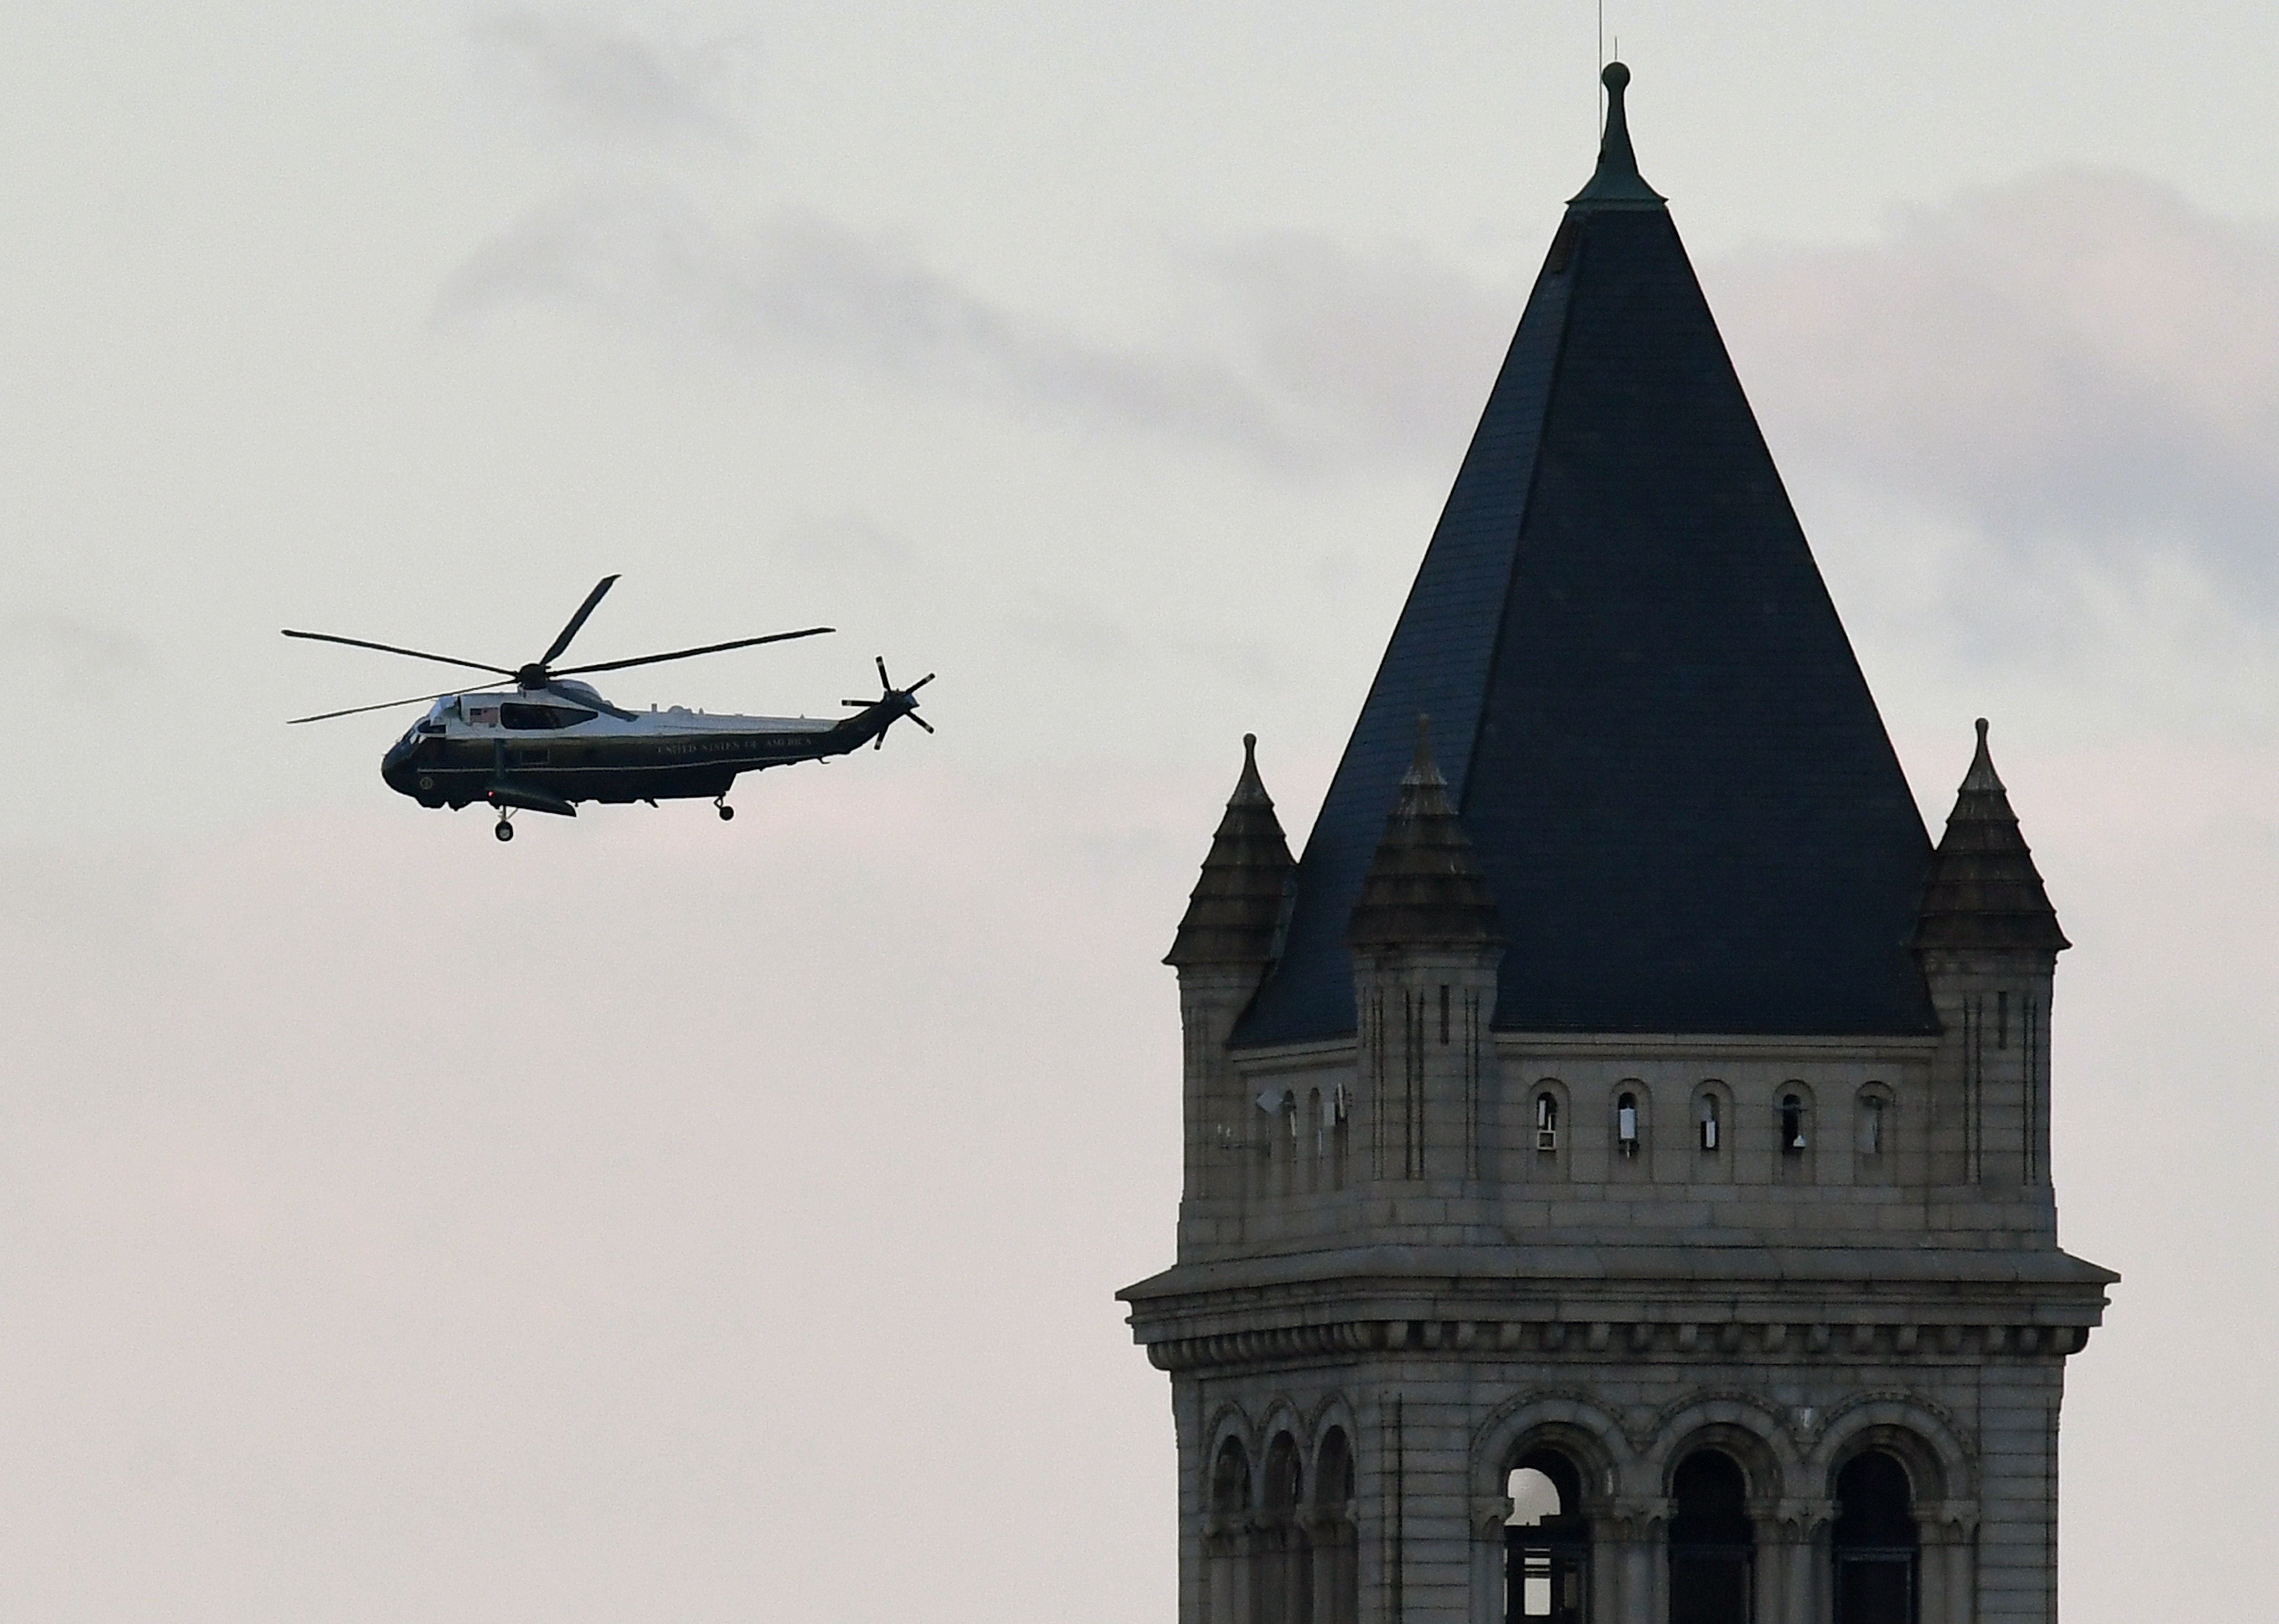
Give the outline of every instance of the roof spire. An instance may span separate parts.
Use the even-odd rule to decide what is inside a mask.
[[[1986,719],[1976,720],[1976,748],[1934,857],[1920,910],[1915,945],[1934,950],[2009,950],[2054,954],[2068,946],[1991,757]]]
[[[1417,716],[1416,751],[1348,920],[1346,941],[1353,947],[1492,945],[1502,941],[1492,897],[1431,750],[1428,716]]]
[[[1264,967],[1278,954],[1294,867],[1285,839],[1255,762],[1256,735],[1244,735],[1244,763],[1165,963],[1178,967],[1209,964]]]
[[[1661,207],[1666,200],[1645,183],[1639,173],[1625,117],[1624,91],[1631,78],[1627,65],[1618,60],[1608,63],[1600,76],[1608,93],[1608,111],[1597,168],[1590,182],[1570,201],[1570,207],[1645,209]]]

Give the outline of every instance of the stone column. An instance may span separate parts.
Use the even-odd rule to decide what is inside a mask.
[[[1473,1617],[1501,1624],[1506,1616],[1505,1601],[1507,1527],[1515,1505],[1508,1497],[1494,1495],[1475,1496],[1471,1506]]]
[[[1303,1530],[1309,1547],[1311,1613],[1301,1624],[1355,1624],[1351,1579],[1357,1532],[1349,1508],[1308,1506],[1298,1513],[1298,1526]]]
[[[1609,1544],[1619,1566],[1619,1573],[1606,1575],[1615,1582],[1616,1601],[1611,1617],[1619,1624],[1663,1624],[1669,1614],[1666,1533],[1671,1503],[1659,1498],[1617,1501],[1608,1508],[1607,1520],[1611,1526]]]
[[[1948,1502],[1922,1507],[1917,1518],[1921,1544],[1921,1624],[1976,1624],[1976,1537],[1978,1517],[1975,1503]]]
[[[1769,1509],[1769,1514],[1756,1521],[1761,1562],[1764,1571],[1759,1616],[1761,1624],[1822,1624],[1830,1605],[1829,1534],[1838,1509],[1832,1501],[1787,1499]]]
[[[1623,1615],[1620,1609],[1620,1567],[1623,1544],[1614,1529],[1612,1511],[1601,1506],[1592,1508],[1591,1522],[1591,1569],[1587,1601],[1588,1624],[1622,1624]]]
[[[1252,1624],[1252,1559],[1254,1531],[1248,1516],[1211,1517],[1205,1523],[1203,1545],[1209,1574],[1207,1624]]]

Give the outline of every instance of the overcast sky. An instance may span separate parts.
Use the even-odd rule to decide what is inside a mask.
[[[1595,24],[1585,2],[506,4],[81,4],[0,19],[0,670],[14,725],[0,847],[0,1615],[35,1620],[1161,1620],[1172,1613],[1173,1477],[1167,1383],[1130,1344],[1111,1291],[1170,1260],[1178,1168],[1177,1007],[1162,956],[1250,731],[1294,839],[1310,823],[1558,214],[1594,153]],[[1643,170],[1671,203],[1928,816],[1943,818],[1982,714],[2065,925],[2053,1092],[2064,1243],[2125,1273],[2110,1323],[2068,1368],[2063,1576],[2067,1624],[2260,1618],[2277,1400],[2260,1371],[2279,1312],[2267,1253],[2279,914],[2279,141],[2269,133],[2279,12],[2242,4],[1610,4]],[[287,730],[284,717],[439,687],[428,666],[277,638],[289,624],[518,663],[610,571],[625,577],[578,643],[591,660],[822,622],[838,636],[626,674],[611,696],[751,711],[835,711],[883,653],[941,732],[744,785],[733,826],[700,803],[524,820],[518,841],[389,795],[376,766],[402,713]]]

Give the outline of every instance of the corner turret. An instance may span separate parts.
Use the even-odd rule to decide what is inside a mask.
[[[1474,1183],[1483,1177],[1484,1109],[1493,1094],[1494,1051],[1489,1038],[1503,941],[1492,895],[1431,751],[1428,717],[1418,716],[1415,755],[1366,873],[1345,933],[1353,961],[1359,1047],[1355,1109],[1367,1127],[1370,1176],[1373,1179]]]
[[[2068,946],[1990,755],[1987,720],[1980,718],[1976,752],[1930,865],[1913,939],[1943,1029],[1935,1073],[1939,1160],[1947,1181],[1984,1187],[1990,1196],[2014,1191],[2039,1207],[2049,1202],[2049,1016],[2057,954]]]
[[[1228,1053],[1228,1038],[1278,954],[1294,883],[1294,861],[1257,768],[1255,734],[1244,735],[1244,764],[1164,962],[1178,971],[1184,1040],[1186,1199],[1240,1196],[1245,1170],[1276,1124],[1253,1122]]]

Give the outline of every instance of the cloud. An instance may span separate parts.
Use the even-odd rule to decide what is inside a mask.
[[[1258,389],[1222,365],[1098,344],[1023,315],[932,268],[909,249],[860,234],[812,211],[784,211],[737,228],[725,228],[669,185],[647,180],[598,183],[551,200],[480,248],[443,283],[433,308],[438,328],[463,330],[518,305],[552,303],[611,324],[715,349],[798,348],[859,368],[955,393],[982,395],[1031,415],[1101,427],[1170,434],[1232,448],[1278,465],[1303,460],[1307,452]]]
[[[2196,209],[2171,188],[2124,173],[2060,171],[1972,193],[1900,219],[1884,241],[1861,248],[1756,252],[1715,268],[1712,290],[1750,388],[1781,452],[1915,505],[1968,533],[1982,560],[1989,550],[2013,563],[2086,566],[2129,577],[2177,564],[2272,608],[2279,588],[2270,538],[2279,525],[2279,238]]]
[[[1970,596],[2065,601],[2068,615],[2099,618],[2117,596],[2195,590],[2260,620],[2279,609],[2279,237],[2198,211],[2169,188],[2125,174],[2058,172],[1970,194],[1899,219],[1882,240],[1859,247],[1763,249],[1709,264],[1703,278],[1775,449],[1799,489],[1850,487],[1915,517],[1922,590],[1947,615]],[[1452,465],[1469,433],[1524,300],[1523,284],[1485,282],[1413,246],[1360,252],[1318,235],[1282,233],[1226,244],[1185,263],[1191,309],[1181,340],[1112,342],[1062,331],[933,268],[915,250],[810,212],[784,211],[730,229],[665,185],[596,184],[535,210],[469,257],[437,295],[437,326],[463,330],[518,306],[546,303],[718,351],[791,347],[842,365],[996,403],[1022,415],[1203,443],[1283,473]]]
[[[1173,1505],[1162,1378],[1132,1346],[1109,1292],[1167,1255],[1178,1157],[1177,1020],[1161,955],[1224,786],[1127,773],[973,778],[897,768],[893,752],[862,766],[765,774],[732,827],[688,805],[553,821],[499,848],[478,818],[409,811],[295,823],[57,871],[50,853],[0,850],[0,901],[36,881],[73,905],[0,914],[0,1068],[11,1125],[0,1160],[0,1252],[9,1259],[11,1333],[0,1346],[0,1510],[23,1543],[0,1577],[0,1615],[46,1619],[604,1619],[895,1617],[918,1586],[942,1620],[1163,1617],[1168,1544],[1084,1539],[1093,1509],[1068,1495],[1070,1458],[1116,1462],[1145,1505]],[[963,1485],[881,1560],[833,1506]],[[1023,1543],[1041,1528],[1056,1554],[1040,1566]]]
[[[0,620],[0,678],[12,691],[50,695],[110,696],[152,672],[155,659],[147,645],[132,635],[71,616],[47,612],[24,612]]]
[[[738,35],[694,41],[662,29],[656,20],[587,6],[549,12],[523,8],[504,11],[471,23],[466,33],[478,75],[497,97],[538,113],[558,129],[602,140],[692,136],[736,143],[742,137],[737,111],[748,72],[750,43]]]
[[[1308,424],[1316,440],[1345,455],[1431,461],[1453,467],[1479,414],[1524,302],[1524,287],[1485,285],[1409,244],[1359,253],[1314,234],[1277,233],[1227,246],[1199,266],[1223,324],[1222,341],[1289,411]]]

